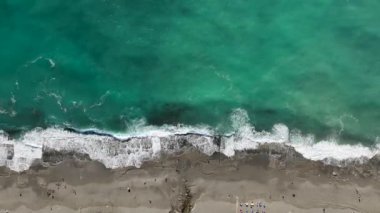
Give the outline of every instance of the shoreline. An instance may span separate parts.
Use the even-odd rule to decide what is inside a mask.
[[[115,169],[107,169],[101,163],[90,160],[84,156],[66,154],[55,158],[53,153],[40,164],[36,164],[26,171],[18,173],[2,167],[0,173],[0,212],[6,209],[10,212],[162,212],[217,212],[226,213],[235,212],[237,195],[242,202],[261,201],[266,203],[268,212],[323,212],[323,208],[328,212],[376,212],[380,207],[380,170],[380,157],[372,159],[366,163],[341,167],[329,165],[305,159],[292,148],[276,144],[263,144],[259,149],[237,153],[234,157],[227,157],[219,153],[208,156],[191,147],[179,153],[167,155],[163,154],[157,159],[143,163],[140,168],[131,167]]]
[[[206,155],[210,156],[216,153],[221,153],[229,157],[233,157],[240,152],[253,152],[268,143],[277,144],[281,147],[289,147],[306,158],[315,161],[322,161],[327,164],[342,166],[348,166],[352,164],[365,163],[379,155],[380,146],[370,148],[359,145],[346,145],[323,141],[310,144],[310,136],[295,135],[291,134],[285,125],[274,125],[272,132],[257,132],[250,126],[242,126],[236,132],[226,135],[219,135],[209,129],[192,129],[193,127],[166,127],[166,129],[152,129],[142,135],[126,136],[122,137],[108,133],[97,132],[93,130],[80,130],[54,128],[38,129],[28,132],[20,138],[11,138],[4,134],[0,134],[0,166],[6,166],[12,170],[20,172],[29,169],[33,164],[41,162],[49,153],[53,153],[56,157],[69,153],[87,157],[92,160],[103,163],[108,168],[113,169],[122,168],[130,166],[139,167],[146,161],[156,160],[160,155],[171,154],[175,155],[188,149],[194,148]]]

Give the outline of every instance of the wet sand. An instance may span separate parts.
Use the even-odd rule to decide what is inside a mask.
[[[367,177],[340,168],[331,166],[326,166],[321,163],[308,161],[298,157],[285,160],[280,154],[242,153],[233,158],[227,158],[218,154],[210,157],[195,151],[187,151],[175,156],[163,156],[155,161],[145,163],[141,168],[107,169],[99,163],[87,160],[67,159],[55,165],[37,166],[23,173],[15,173],[3,168],[0,173],[0,212],[143,212],[185,212],[204,213],[209,212],[232,213],[236,212],[236,202],[237,196],[240,202],[262,202],[266,204],[266,212],[298,212],[323,213],[323,209],[327,212],[380,212],[380,183],[377,172]]]

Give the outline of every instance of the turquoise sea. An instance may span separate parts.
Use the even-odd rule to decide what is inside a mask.
[[[220,132],[230,131],[230,113],[238,108],[248,111],[251,123],[259,130],[270,130],[274,124],[282,123],[289,127],[320,138],[337,137],[340,143],[361,143],[370,147],[380,140],[380,0],[322,0],[316,1],[294,0],[290,1],[268,0],[193,0],[185,1],[163,0],[79,0],[73,1],[51,0],[1,0],[0,8],[0,129],[12,134],[18,134],[39,127],[68,126],[80,129],[92,128],[112,132],[127,132],[139,121],[144,120],[146,125],[161,126],[165,124],[208,125]]]

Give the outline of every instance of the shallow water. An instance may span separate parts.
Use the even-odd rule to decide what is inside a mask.
[[[234,109],[241,108],[248,112],[252,125],[259,130],[270,130],[275,123],[283,123],[290,128],[313,134],[318,138],[338,138],[339,143],[362,143],[369,146],[375,144],[380,134],[380,27],[380,1],[322,0],[317,2],[296,0],[291,2],[268,0],[243,1],[209,0],[198,1],[110,0],[45,1],[39,0],[2,0],[0,7],[0,128],[11,133],[42,127],[69,125],[78,128],[93,128],[115,132],[127,132],[138,124],[160,126],[164,124],[209,125],[221,132],[228,132],[231,128],[230,115]]]

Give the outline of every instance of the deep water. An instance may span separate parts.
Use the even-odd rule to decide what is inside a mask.
[[[65,125],[77,128],[95,128],[107,131],[120,132],[127,131],[142,119],[148,124],[160,126],[164,124],[210,125],[223,132],[229,129],[232,109],[241,108],[247,111],[254,126],[260,130],[267,130],[277,123],[283,123],[291,129],[299,129],[304,133],[311,133],[321,138],[336,136],[344,143],[360,143],[372,146],[380,135],[380,1],[347,0],[291,1],[265,0],[204,0],[200,1],[144,0],[79,0],[73,1],[51,0],[1,0],[0,8],[0,128],[14,134],[39,127],[60,126]]]

